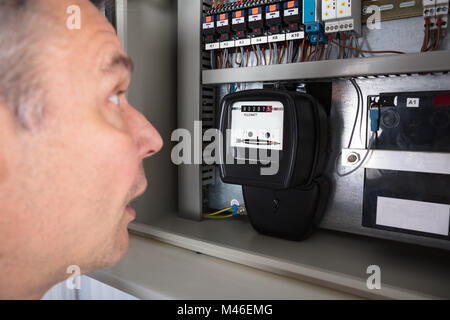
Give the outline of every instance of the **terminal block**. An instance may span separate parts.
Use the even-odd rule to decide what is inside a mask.
[[[353,31],[357,33],[357,34],[361,34],[361,1],[357,0],[322,0],[322,10],[321,17],[325,24],[325,32],[328,33],[342,32]]]

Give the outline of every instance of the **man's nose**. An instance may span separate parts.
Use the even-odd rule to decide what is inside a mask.
[[[149,157],[159,152],[163,145],[163,141],[160,135],[156,129],[152,125],[141,113],[130,106],[128,116],[128,124],[131,132],[138,148],[139,154],[142,159]]]

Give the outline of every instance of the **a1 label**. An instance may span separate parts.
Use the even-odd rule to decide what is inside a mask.
[[[416,107],[416,108],[420,106],[420,99],[418,98],[407,98],[406,106],[409,107]]]

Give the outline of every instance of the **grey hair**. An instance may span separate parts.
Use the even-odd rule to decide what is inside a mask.
[[[51,14],[47,14],[44,4],[45,0],[0,0],[0,102],[9,107],[22,127],[29,129],[40,123],[44,116],[45,108],[45,90],[42,84],[41,74],[37,60],[43,56],[42,50],[37,43],[43,39],[42,32],[58,33],[51,22]],[[104,0],[92,0],[90,1],[100,9],[105,6]]]
[[[30,128],[36,123],[40,121],[43,116],[44,110],[44,91],[40,83],[39,73],[36,64],[36,49],[34,45],[39,39],[37,29],[37,19],[42,19],[42,17],[38,17],[37,9],[34,4],[39,1],[33,0],[0,0],[0,102],[4,103],[14,114],[22,127]]]

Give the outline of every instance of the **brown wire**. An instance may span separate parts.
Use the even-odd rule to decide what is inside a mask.
[[[305,60],[308,61],[310,57],[311,53],[311,45],[309,42],[308,46],[307,53]]]
[[[256,65],[259,66],[259,58],[256,51],[255,47],[252,43],[252,49],[255,55],[256,59]]]
[[[427,49],[430,35],[430,32],[429,23],[426,23],[425,27],[424,38],[423,43],[421,48],[421,52],[427,51],[429,49],[428,47]]]
[[[302,43],[301,52],[301,56],[300,61],[303,62],[305,57],[305,51],[306,37],[304,37]]]
[[[218,69],[221,69],[222,64],[221,59],[221,53],[219,53],[218,57],[217,55],[218,61]]]
[[[440,41],[441,29],[441,23],[439,23],[438,26],[436,37],[435,43],[432,50],[434,51],[438,49]]]
[[[238,57],[238,49],[236,46],[235,53],[235,61],[236,65],[237,65],[241,66],[243,58],[242,60],[242,56],[241,59],[241,60],[239,63],[237,59]]]
[[[377,51],[365,50],[349,46],[345,46],[333,40],[330,40],[332,43],[338,46],[347,48],[355,50],[359,52],[366,53],[381,54],[386,53],[401,54],[405,54],[405,52],[388,50],[381,51]]]
[[[327,44],[325,55],[325,60],[328,60],[330,45],[331,44]]]
[[[266,54],[265,53],[265,49],[263,48],[261,48],[262,52],[262,54],[264,61],[264,65],[267,65]]]
[[[282,52],[280,57],[279,55],[278,62],[280,64],[281,64],[284,58],[286,49],[284,45],[282,45]]]
[[[319,59],[320,60],[322,60],[322,58],[324,51],[324,44],[321,44],[320,52]]]

